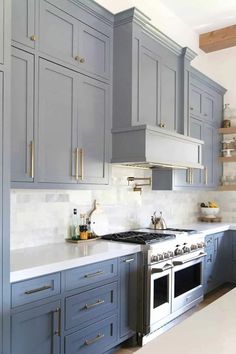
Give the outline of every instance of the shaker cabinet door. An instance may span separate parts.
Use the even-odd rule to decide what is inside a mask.
[[[11,346],[12,350],[10,354],[60,354],[60,326],[61,322],[59,318],[60,314],[60,301],[55,302],[44,305],[12,315],[11,324]],[[56,334],[57,330],[59,333]]]
[[[215,149],[214,142],[214,135],[217,133],[215,128],[205,123],[204,125],[204,129],[203,133],[204,135],[203,140],[204,138],[203,153],[203,160],[204,170],[201,172],[204,174],[203,179],[203,184],[207,187],[214,187],[215,183],[215,167],[216,169],[215,163],[218,161],[215,161],[214,155],[216,151]]]
[[[138,120],[136,124],[146,124],[154,126],[158,124],[159,111],[160,84],[160,58],[156,54],[144,47],[140,47],[140,56],[139,61],[140,65],[139,70],[139,109]]]
[[[12,47],[12,95],[11,122],[11,180],[14,182],[33,182],[34,178],[34,134],[33,130],[34,126],[34,56],[18,49]]]
[[[56,7],[50,4],[44,0],[40,0],[40,16],[39,25],[40,29],[39,40],[39,50],[55,58],[71,64],[76,65],[77,63],[75,58],[78,54],[76,49],[78,44],[78,21],[73,17],[62,11]]]
[[[110,130],[108,128],[109,116],[109,86],[98,81],[82,75],[80,75],[79,80],[78,112],[78,146],[81,152],[80,159],[80,176],[79,183],[102,184],[108,184],[108,147]]]
[[[38,181],[41,183],[76,183],[75,174],[75,166],[77,163],[75,151],[77,146],[77,99],[78,95],[77,84],[77,73],[60,66],[44,60],[40,60],[39,67],[39,106],[38,129],[38,139],[37,143],[38,155]]]
[[[35,41],[37,40],[35,24],[35,13],[36,7],[35,0],[12,0],[12,39],[13,41],[24,45],[31,48],[35,48]]]
[[[108,78],[110,74],[110,39],[105,35],[91,27],[85,24],[80,22],[79,27],[79,48],[78,52],[79,58],[79,64],[81,69],[104,78]]]

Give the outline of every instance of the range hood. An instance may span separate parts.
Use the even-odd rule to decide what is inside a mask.
[[[202,162],[202,146],[204,142],[181,134],[171,132],[160,128],[147,125],[141,125],[120,129],[112,130],[112,163],[135,167],[150,168],[158,167],[177,168],[192,168],[203,169]]]

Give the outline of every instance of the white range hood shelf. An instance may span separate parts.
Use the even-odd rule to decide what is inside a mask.
[[[161,166],[175,168],[192,168],[203,169],[202,162],[202,146],[204,142],[190,137],[175,133],[156,127],[145,125],[116,130],[112,130],[112,163],[127,165],[135,167],[144,167],[151,168]]]

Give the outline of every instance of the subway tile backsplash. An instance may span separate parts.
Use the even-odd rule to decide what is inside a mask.
[[[143,177],[150,176],[150,171],[112,167],[112,185],[106,189],[98,190],[63,191],[49,190],[11,190],[11,249],[15,249],[42,245],[51,243],[62,242],[68,234],[70,219],[73,208],[77,208],[79,213],[85,213],[90,210],[94,199],[101,204],[102,211],[106,216],[108,220],[108,227],[107,232],[120,231],[140,227],[145,227],[149,225],[151,215],[155,210],[159,211],[163,211],[164,218],[169,226],[183,223],[183,224],[196,222],[199,212],[199,203],[202,201],[214,200],[219,203],[221,210],[221,214],[224,222],[236,222],[236,192],[176,191],[151,191],[150,187],[144,187],[142,194],[132,191],[132,186],[127,185],[127,176]]]

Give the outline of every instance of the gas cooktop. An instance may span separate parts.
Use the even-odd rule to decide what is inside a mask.
[[[174,239],[177,237],[173,234],[172,234],[164,233],[166,234],[154,232],[156,233],[149,232],[133,231],[129,231],[125,232],[115,233],[104,235],[103,234],[102,239],[110,240],[114,241],[123,242],[127,242],[139,244],[149,244],[153,243],[166,241],[167,240]]]

